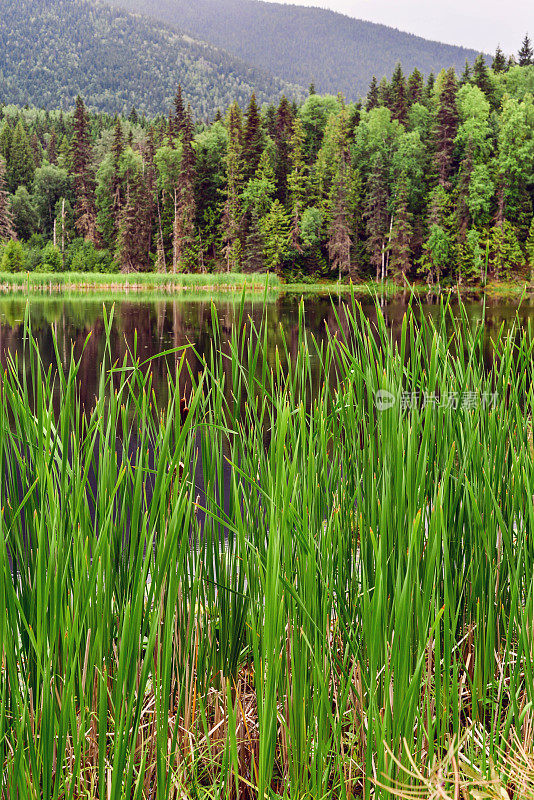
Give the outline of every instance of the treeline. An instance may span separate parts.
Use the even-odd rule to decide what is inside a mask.
[[[325,277],[424,279],[431,283],[479,283],[487,272],[498,280],[514,276],[534,263],[534,65],[531,44],[526,37],[516,63],[497,51],[491,69],[481,57],[458,78],[451,69],[425,81],[417,69],[407,78],[399,65],[390,81],[372,82],[365,104],[346,104],[342,97],[310,95],[300,108],[283,98],[279,105],[259,108],[254,95],[244,113],[236,102],[210,125],[195,123],[179,89],[170,115],[149,121],[133,110],[129,119],[89,113],[80,97],[73,115],[4,107],[0,119],[0,238],[5,241],[0,269],[161,271],[272,270],[287,278],[310,279]]]

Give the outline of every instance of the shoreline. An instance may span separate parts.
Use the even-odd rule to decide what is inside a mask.
[[[107,274],[103,273],[0,273],[0,296],[13,295],[64,295],[69,293],[90,294],[104,291],[114,295],[123,295],[155,294],[167,296],[188,295],[195,293],[206,294],[252,294],[259,297],[265,294],[280,296],[286,294],[321,295],[350,294],[394,298],[403,295],[408,297],[412,292],[419,297],[426,295],[434,297],[459,293],[463,297],[481,298],[485,295],[489,297],[517,298],[533,295],[534,289],[528,281],[512,281],[488,282],[487,286],[464,286],[432,287],[425,283],[416,283],[400,285],[392,281],[377,284],[373,279],[359,282],[339,283],[335,281],[320,281],[313,283],[285,283],[274,274],[252,274],[229,273],[164,275],[156,273]]]

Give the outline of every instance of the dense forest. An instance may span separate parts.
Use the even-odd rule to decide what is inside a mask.
[[[341,93],[349,100],[357,100],[364,95],[373,73],[380,77],[391,75],[398,60],[409,73],[416,67],[425,75],[453,66],[460,73],[466,60],[473,61],[478,54],[472,50],[431,41],[393,28],[356,19],[328,10],[254,0],[111,0],[114,5],[147,14],[222,48],[247,62],[293,83],[307,87],[313,81],[319,93]]]
[[[0,0],[0,103],[28,104],[50,109],[67,109],[72,107],[78,94],[82,93],[88,106],[109,113],[123,113],[134,105],[140,110],[153,115],[163,112],[173,100],[177,84],[181,83],[196,114],[202,118],[212,117],[219,107],[226,107],[234,100],[245,104],[254,90],[260,102],[279,100],[282,95],[302,97],[304,93],[259,69],[251,68],[226,52],[193,39],[154,21],[114,9],[102,3],[85,0]]]
[[[283,97],[278,105],[259,106],[254,95],[243,110],[236,101],[210,124],[194,119],[180,87],[169,114],[148,120],[133,109],[128,118],[88,112],[81,97],[70,114],[4,106],[0,112],[0,239],[4,239],[1,270],[192,271],[276,271],[280,276],[304,280],[325,277],[424,279],[430,284],[476,283],[484,279],[486,262],[490,275],[501,280],[518,274],[534,261],[534,56],[527,36],[516,59],[507,59],[499,49],[489,69],[481,56],[458,77],[451,68],[425,80],[417,70],[406,76],[398,65],[390,81],[372,81],[364,106],[337,97],[316,95],[314,88],[300,107]]]

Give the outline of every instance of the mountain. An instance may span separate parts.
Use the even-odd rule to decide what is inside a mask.
[[[463,70],[466,59],[472,62],[477,55],[477,51],[430,41],[386,26],[358,20],[335,12],[315,8],[247,0],[110,0],[116,5],[151,15],[226,50],[245,61],[293,83],[306,86],[313,82],[319,92],[336,94],[341,90],[349,100],[366,94],[372,75],[390,77],[397,62],[401,61],[404,71],[411,71],[416,67],[425,74],[453,66],[458,72]]]
[[[284,94],[298,97],[302,91],[258,68],[249,67],[237,58],[156,21],[113,8],[100,2],[81,0],[0,0],[0,103],[31,104],[46,108],[71,108],[78,92],[83,95],[87,105],[109,113],[126,112],[134,106],[140,111],[154,114],[167,111],[180,82],[186,99],[199,117],[212,116],[218,108],[224,109],[234,100],[245,106],[254,90],[259,101],[276,101]]]

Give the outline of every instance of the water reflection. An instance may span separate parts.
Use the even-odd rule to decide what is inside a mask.
[[[72,347],[77,358],[83,353],[80,370],[80,396],[86,406],[91,406],[98,389],[99,367],[104,356],[105,325],[102,301],[86,296],[73,299],[39,297],[28,301],[19,297],[0,298],[0,361],[4,367],[9,354],[18,357],[19,371],[25,369],[23,354],[24,320],[28,302],[33,334],[37,341],[44,367],[55,366],[54,336],[62,363],[67,368]],[[209,357],[213,341],[212,300],[161,299],[154,301],[129,299],[105,303],[108,315],[114,305],[111,347],[113,361],[122,363],[129,353],[136,352],[141,361],[150,361],[156,395],[164,401],[169,373],[174,377],[178,355],[153,358],[171,349],[190,344],[195,346],[186,355],[192,375],[200,370],[203,356]],[[264,305],[262,301],[245,303],[244,318],[259,327],[263,319],[267,332],[268,361],[274,368],[277,350],[283,356],[286,348],[292,358],[296,355],[299,325],[299,296],[285,295]],[[319,341],[326,339],[327,331],[347,333],[347,320],[342,307],[347,298],[315,296],[304,296],[305,329]],[[516,320],[524,327],[534,318],[534,300],[528,299],[521,303],[489,299],[487,303],[484,342],[485,359],[491,364],[493,340],[501,325],[509,328]],[[223,347],[231,337],[240,314],[240,298],[229,297],[227,301],[217,301],[214,306]],[[408,297],[385,303],[382,310],[393,338],[398,341]],[[471,326],[479,325],[483,315],[482,300],[466,300],[465,309]],[[436,318],[440,312],[436,300],[425,298],[420,312]],[[372,300],[365,298],[361,300],[365,316],[376,322],[377,312]],[[187,383],[188,370],[183,370],[183,380]]]

